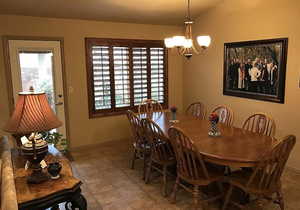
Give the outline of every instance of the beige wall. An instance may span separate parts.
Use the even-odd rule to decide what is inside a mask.
[[[203,101],[210,111],[217,104],[223,104],[227,105],[233,109],[235,113],[235,125],[240,126],[244,119],[249,115],[255,112],[260,111],[265,112],[273,116],[277,125],[276,137],[281,137],[288,134],[295,134],[300,141],[300,125],[299,127],[300,115],[299,109],[300,101],[300,90],[299,86],[300,72],[300,30],[299,26],[300,14],[300,2],[296,0],[226,0],[222,4],[199,17],[196,21],[196,25],[194,29],[194,34],[206,33],[212,36],[212,46],[204,53],[195,57],[190,61],[184,63],[184,106],[194,101],[198,100]],[[223,85],[223,47],[225,42],[231,42],[274,38],[289,37],[289,43],[287,69],[286,90],[285,95],[286,97],[285,104],[279,104],[222,95]],[[300,145],[298,142],[289,161],[289,165],[300,170]]]
[[[84,38],[89,37],[116,38],[141,39],[163,39],[164,37],[173,35],[182,31],[182,27],[169,26],[149,25],[87,21],[60,19],[39,18],[19,16],[12,16],[0,15],[0,35],[35,36],[60,37],[64,37],[66,78],[67,87],[73,87],[74,91],[68,94],[68,102],[69,108],[68,112],[70,121],[70,142],[72,148],[84,145],[93,144],[111,140],[128,138],[130,132],[127,121],[125,116],[120,116],[91,119],[88,118],[88,108],[87,93]],[[182,58],[174,54],[170,54],[169,59],[169,104],[177,104],[180,108],[182,105]],[[7,88],[4,68],[3,49],[2,42],[0,44],[0,127],[1,129],[8,118]]]

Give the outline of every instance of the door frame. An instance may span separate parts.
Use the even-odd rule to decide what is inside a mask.
[[[3,45],[4,58],[6,82],[7,88],[9,105],[9,109],[10,115],[13,113],[14,107],[14,101],[13,84],[11,74],[10,56],[9,53],[9,40],[14,40],[35,41],[59,41],[60,43],[61,52],[62,76],[63,93],[64,97],[63,96],[64,103],[65,109],[64,107],[65,117],[66,137],[69,145],[70,145],[70,141],[69,122],[68,101],[68,94],[66,80],[65,62],[64,51],[64,38],[62,37],[48,37],[26,36],[16,36],[6,35],[2,37]]]

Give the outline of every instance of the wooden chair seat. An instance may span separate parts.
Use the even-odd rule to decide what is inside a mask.
[[[230,200],[234,186],[242,190],[247,194],[255,194],[259,199],[264,198],[270,200],[279,205],[281,210],[284,210],[285,206],[281,186],[281,177],[284,170],[285,165],[294,146],[296,142],[296,136],[290,135],[275,144],[271,151],[265,153],[261,158],[260,162],[251,170],[243,170],[232,173],[233,174],[228,177],[230,186],[226,196],[224,204],[222,210],[227,209],[229,202],[240,208],[246,207],[238,203]],[[275,199],[273,198],[272,194],[276,194]]]
[[[149,150],[150,152],[150,145],[147,143],[138,144],[135,142],[134,141],[133,146],[134,148],[138,150]]]
[[[224,170],[213,165],[205,162],[202,155],[189,137],[185,135],[183,131],[178,128],[172,127],[168,131],[169,137],[174,151],[176,156],[177,164],[177,176],[176,181],[174,185],[172,194],[171,198],[172,202],[176,202],[176,194],[178,190],[178,187],[180,187],[193,194],[194,208],[197,209],[201,208],[200,202],[208,202],[223,198],[223,187],[221,183],[223,179],[224,175]],[[219,188],[220,194],[210,198],[206,199],[202,199],[202,193],[199,188],[203,186],[207,186],[215,182]]]
[[[133,144],[132,142],[133,150],[133,155],[131,161],[131,169],[134,169],[135,164],[135,160],[139,159],[144,161],[143,168],[143,179],[145,179],[146,169],[146,163],[147,159],[150,155],[151,146],[148,144],[144,134],[142,130],[140,118],[134,113],[132,111],[128,110],[127,112],[127,116],[131,127],[133,138]]]
[[[232,173],[229,177],[229,182],[230,184],[240,188],[241,189],[245,191],[247,191],[252,194],[268,194],[273,192],[277,190],[276,189],[280,188],[281,183],[271,183],[271,185],[266,189],[259,189],[258,187],[261,180],[261,176],[263,175],[259,175],[263,173],[262,171],[258,172],[258,177],[257,175],[250,184],[251,185],[247,186],[248,182],[248,181],[253,173],[250,169],[249,171],[243,170],[237,170],[239,171],[232,172]]]
[[[146,118],[142,120],[143,131],[146,135],[147,139],[150,144],[151,150],[149,159],[147,162],[146,183],[149,183],[151,177],[152,169],[153,169],[163,175],[162,180],[163,184],[162,189],[163,196],[167,196],[167,176],[171,174],[168,172],[169,166],[176,165],[176,161],[174,153],[172,148],[168,139],[164,134],[158,125],[150,119]]]
[[[153,158],[153,161],[161,165],[169,165],[167,166],[171,165],[175,165],[176,164],[176,160],[175,157],[170,157],[166,160],[160,160],[156,158]]]
[[[205,163],[206,165],[206,167],[209,172],[209,178],[208,180],[202,170],[199,170],[199,177],[195,180],[196,179],[191,179],[179,173],[178,174],[181,179],[184,180],[189,183],[194,185],[205,186],[209,185],[209,184],[220,180],[223,179],[224,175],[224,171],[223,168],[219,168],[214,165],[209,163]]]

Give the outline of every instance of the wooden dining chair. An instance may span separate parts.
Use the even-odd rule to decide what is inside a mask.
[[[193,201],[195,209],[199,209],[199,201],[200,195],[199,186],[207,186],[215,182],[217,183],[220,191],[220,194],[214,197],[210,198],[206,200],[201,200],[207,202],[222,198],[223,194],[223,190],[222,185],[220,182],[223,178],[224,174],[224,170],[221,169],[205,162],[201,154],[195,146],[192,140],[183,133],[179,128],[171,127],[168,132],[169,138],[176,156],[177,164],[177,175],[176,182],[174,186],[171,198],[174,203],[176,202],[176,193],[179,186],[189,192],[193,194]],[[183,183],[187,183],[192,186],[192,188],[187,186],[187,185]]]
[[[204,104],[200,102],[197,102],[190,104],[186,110],[186,114],[189,115],[194,116],[198,118],[203,119],[205,118],[206,112]]]
[[[131,161],[131,169],[134,169],[135,164],[135,160],[140,159],[144,161],[143,164],[143,179],[145,179],[146,173],[146,163],[147,159],[150,155],[150,146],[145,137],[145,133],[143,132],[143,128],[141,124],[141,119],[133,112],[129,110],[127,112],[127,117],[130,123],[130,125],[133,137],[133,141],[132,145],[133,147],[133,155]]]
[[[249,117],[244,121],[243,126],[242,128],[249,131],[258,133],[269,136],[273,137],[275,134],[275,130],[276,128],[274,120],[269,116],[263,113],[255,113]]]
[[[281,210],[284,210],[284,201],[282,192],[281,187],[281,176],[284,170],[285,165],[294,146],[296,142],[296,137],[292,135],[286,137],[275,145],[272,150],[265,154],[261,159],[261,160],[254,169],[253,171],[246,171],[242,170],[232,173],[229,177],[229,182],[230,186],[226,196],[224,204],[222,210],[225,210],[228,206],[233,189],[234,186],[242,190],[248,194],[254,194],[260,198],[265,198],[272,201],[280,206]],[[230,202],[238,207],[242,208],[245,207],[235,202]],[[277,194],[275,200],[271,198],[273,194]]]
[[[142,125],[144,130],[146,134],[147,140],[149,141],[151,150],[150,156],[147,167],[146,179],[146,183],[149,183],[151,177],[152,169],[153,169],[162,174],[163,180],[162,178],[163,183],[162,192],[164,196],[167,196],[167,183],[168,169],[170,166],[174,166],[176,165],[176,161],[174,153],[168,139],[158,125],[153,121],[150,119],[146,118],[142,120]]]
[[[157,101],[153,99],[146,99],[142,101],[139,105],[138,110],[139,114],[144,114],[144,113],[148,114],[152,114],[154,112],[162,112],[163,110],[161,104]]]
[[[218,114],[219,118],[219,122],[223,123],[229,126],[232,126],[233,122],[233,118],[234,116],[233,112],[230,108],[223,105],[220,105],[216,107],[212,110],[211,114],[212,112],[213,114],[213,112]]]

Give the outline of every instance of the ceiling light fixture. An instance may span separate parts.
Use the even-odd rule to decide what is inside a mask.
[[[193,54],[194,53],[199,54],[199,51],[194,45],[192,34],[192,26],[194,22],[191,18],[190,9],[190,0],[188,0],[187,11],[187,16],[185,22],[184,20],[185,28],[185,36],[175,36],[166,38],[164,41],[167,48],[172,48],[176,47],[177,48],[179,53],[187,58],[191,58]],[[211,40],[210,36],[207,35],[197,36],[197,41],[200,48],[204,50],[205,49],[210,46]]]

